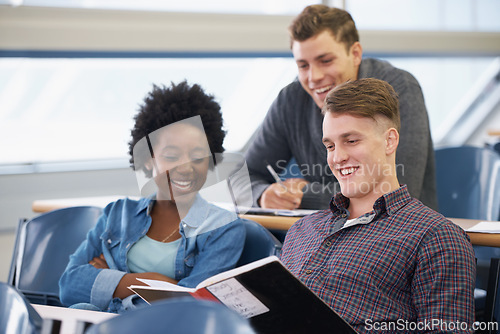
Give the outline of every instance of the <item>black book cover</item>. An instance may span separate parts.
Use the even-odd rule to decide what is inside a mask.
[[[139,286],[128,287],[148,302],[152,302],[156,300],[189,295],[201,299],[207,299],[219,302],[234,310],[248,319],[257,333],[262,334],[294,334],[327,333],[349,334],[357,332],[320,298],[288,270],[284,266],[277,257],[271,256],[211,277],[202,282],[195,288],[186,288],[167,283],[143,280],[146,284],[153,283],[153,287]]]

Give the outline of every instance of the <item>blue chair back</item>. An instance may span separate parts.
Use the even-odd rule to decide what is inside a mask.
[[[498,327],[498,321],[500,317],[500,258],[491,257],[490,266],[488,274],[488,284],[486,292],[486,297],[483,317],[479,319],[485,323],[493,324],[496,323]],[[484,333],[494,334],[499,332],[499,328],[489,328],[488,330],[484,331]],[[479,320],[476,316],[476,321]]]
[[[500,216],[500,157],[496,152],[489,148],[463,146],[435,149],[437,190],[439,210],[445,217],[487,220],[499,220]],[[487,286],[490,269],[490,261],[492,257],[500,256],[500,248],[495,248],[483,246],[474,246],[477,264],[475,299],[476,317],[481,320],[484,316],[486,303]]]
[[[221,304],[215,302],[203,300],[197,300],[190,297],[184,299],[175,299],[159,301],[148,306],[124,313],[118,316],[92,326],[86,332],[86,334],[142,333],[155,334],[171,333],[180,334],[207,334],[211,333],[224,334],[251,334],[255,333],[249,324],[248,320]]]
[[[462,146],[437,149],[435,150],[437,190],[439,210],[445,217],[487,220],[499,220],[500,216],[500,155],[488,148]]]
[[[8,282],[22,292],[30,302],[47,305],[62,306],[59,297],[59,289],[58,282],[69,261],[69,257],[86,237],[88,231],[93,228],[102,212],[102,208],[91,206],[80,206],[60,209],[42,214],[30,220],[21,220],[18,226],[14,252],[12,259]]]
[[[257,222],[249,220],[243,220],[246,228],[246,236],[243,250],[237,266],[239,266],[273,255],[279,256],[281,252],[282,244],[271,232]]]
[[[0,282],[0,333],[33,334],[37,334],[42,331],[43,321],[40,316],[22,294],[15,288],[3,282]]]

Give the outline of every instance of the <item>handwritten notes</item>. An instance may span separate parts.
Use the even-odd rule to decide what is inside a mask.
[[[207,288],[212,294],[218,298],[221,302],[241,315],[248,318],[268,312],[269,310],[265,305],[234,278],[229,279],[212,285]]]

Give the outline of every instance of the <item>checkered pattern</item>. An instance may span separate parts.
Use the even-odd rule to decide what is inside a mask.
[[[330,210],[324,210],[299,220],[288,232],[283,247],[282,262],[312,290],[360,332],[366,331],[366,321],[379,322],[397,322],[401,319],[416,322],[436,320],[473,323],[474,313],[474,304],[475,264],[474,253],[467,235],[463,230],[409,195],[405,185],[397,190],[381,197],[374,203],[374,210],[366,215],[375,214],[374,218],[367,223],[358,223],[333,233],[332,227],[337,220],[349,218],[348,199],[339,194],[332,201]]]

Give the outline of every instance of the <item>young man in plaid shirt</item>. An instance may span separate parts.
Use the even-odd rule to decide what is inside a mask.
[[[399,184],[396,173],[396,150],[398,145],[400,124],[398,98],[392,87],[384,81],[376,79],[361,79],[340,85],[327,95],[323,109],[323,142],[326,148],[328,165],[340,184],[341,192],[332,199],[329,210],[324,210],[299,220],[288,232],[283,246],[282,261],[290,270],[359,332],[378,330],[400,333],[411,332],[470,332],[474,318],[475,259],[473,250],[467,235],[462,229],[409,195],[407,187]]]

